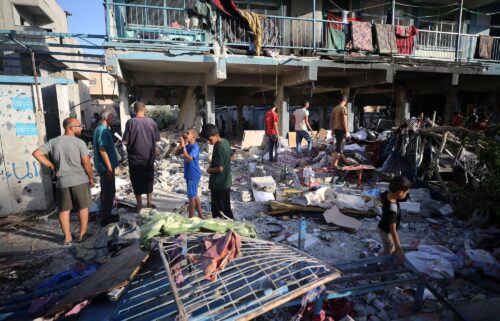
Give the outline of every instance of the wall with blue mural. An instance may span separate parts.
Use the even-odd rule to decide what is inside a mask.
[[[12,84],[0,84],[0,216],[16,213],[46,209],[48,204],[52,202],[52,196],[50,177],[47,171],[41,169],[41,165],[33,158],[31,154],[45,138],[45,125],[42,117],[36,117],[43,113],[43,105],[40,111],[35,103],[34,94],[34,89],[32,85]]]

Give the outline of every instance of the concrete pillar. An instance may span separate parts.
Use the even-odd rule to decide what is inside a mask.
[[[242,137],[243,135],[243,114],[243,110],[244,106],[240,104],[238,105],[237,106],[237,137]]]
[[[282,137],[287,137],[289,130],[289,115],[288,110],[289,100],[288,93],[286,88],[282,86],[278,86],[276,100],[278,119],[278,128],[279,132]]]
[[[119,99],[120,97],[119,112],[121,132],[122,136],[125,130],[125,125],[127,121],[131,118],[130,113],[128,90],[126,86],[122,84],[120,85],[119,86]]]
[[[458,91],[456,88],[452,88],[446,92],[446,99],[443,117],[444,123],[445,124],[451,124],[455,112],[459,110],[457,109],[458,95]]]
[[[327,106],[324,104],[323,104],[319,106],[319,125],[320,129],[322,128],[329,129],[330,125],[329,124],[329,120],[327,116]]]
[[[403,88],[397,88],[396,91],[395,117],[395,126],[399,126],[405,123],[408,118],[410,118],[410,100],[411,92]]]
[[[215,87],[213,86],[205,86],[204,90],[205,92],[205,101],[207,117],[207,123],[214,124],[215,126]]]

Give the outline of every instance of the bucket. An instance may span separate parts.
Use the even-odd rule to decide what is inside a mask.
[[[252,174],[255,173],[256,169],[257,163],[253,162],[249,162],[251,163],[248,163],[249,172]]]

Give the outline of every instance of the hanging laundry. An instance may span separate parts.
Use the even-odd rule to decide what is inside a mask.
[[[254,36],[255,50],[256,55],[259,56],[261,52],[262,42],[262,30],[260,21],[259,16],[258,14],[245,10],[239,10],[240,14],[247,23]]]
[[[396,54],[397,52],[396,40],[396,36],[392,25],[382,24],[375,24],[373,28],[374,36],[376,40],[376,52],[382,55],[387,55]]]
[[[492,51],[491,55],[491,59],[496,60],[500,60],[500,38],[495,38],[493,41]]]
[[[349,34],[348,38],[349,40],[346,46],[347,49],[363,51],[369,52],[373,52],[372,36],[371,23],[367,22],[354,22],[354,21],[350,23]]]
[[[233,231],[228,231],[226,235],[214,234],[204,239],[204,243],[206,250],[203,254],[200,263],[205,275],[205,278],[210,281],[215,281],[217,277],[215,273],[224,269],[224,267],[234,259],[241,255],[241,240],[239,235]]]
[[[332,50],[338,51],[339,50],[345,50],[346,40],[344,29],[344,25],[340,23],[335,22],[341,22],[343,18],[330,14],[329,13],[327,19],[332,22],[327,24],[327,49]]]
[[[395,26],[396,41],[397,49],[398,54],[413,54],[414,48],[414,37],[418,31],[416,27],[412,26]]]
[[[480,35],[476,49],[476,53],[475,58],[484,59],[491,59],[492,55],[492,51],[494,38],[492,36]]]

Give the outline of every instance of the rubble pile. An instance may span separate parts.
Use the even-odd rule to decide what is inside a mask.
[[[420,310],[426,315],[415,315],[413,308],[418,287],[416,283],[397,284],[381,289],[375,288],[362,294],[325,300],[321,310],[322,320],[395,320],[411,316],[418,320],[435,319],[450,320],[470,307],[469,314],[485,307],[479,303],[498,298],[500,290],[500,231],[477,213],[460,220],[463,210],[453,199],[448,176],[458,173],[469,183],[475,179],[471,164],[475,154],[465,149],[465,131],[442,127],[414,128],[406,126],[393,131],[378,133],[362,129],[352,135],[345,154],[348,164],[338,167],[331,166],[334,138],[326,131],[315,139],[312,157],[301,157],[288,147],[280,146],[277,163],[268,162],[265,143],[257,142],[245,149],[235,148],[232,160],[232,177],[231,199],[236,221],[240,225],[232,230],[244,229],[253,237],[298,248],[311,256],[337,268],[353,261],[382,259],[383,246],[378,234],[378,223],[382,212],[380,195],[388,189],[388,181],[397,174],[412,178],[413,185],[407,201],[401,203],[402,219],[398,234],[406,255],[406,260],[413,270],[403,271],[401,275],[423,275],[426,283]],[[33,262],[24,261],[16,262],[3,257],[0,272],[2,292],[16,297],[28,295],[44,279],[52,278],[60,271],[77,262],[101,265],[123,248],[140,241],[148,247],[150,239],[158,235],[174,235],[180,224],[188,231],[201,222],[199,218],[187,220],[186,187],[183,171],[183,159],[172,155],[175,144],[163,138],[163,146],[155,165],[154,203],[157,209],[134,213],[135,201],[125,164],[117,172],[116,208],[113,212],[118,222],[100,229],[95,221],[89,225],[94,235],[74,249],[49,248],[45,253],[40,250],[48,245],[31,241],[31,251],[41,258]],[[58,224],[52,215],[43,222],[35,219],[21,220],[11,217],[1,225],[0,238],[11,246],[12,253],[29,243],[21,239],[30,233],[56,233]],[[299,312],[294,308],[278,308],[260,317],[264,320],[292,319],[301,311],[303,317],[313,320],[313,303],[302,302]],[[200,196],[205,217],[210,217],[210,191],[208,187],[208,175],[204,171],[200,183]],[[369,287],[372,282],[360,278],[360,273],[350,276],[346,273],[344,277],[353,278],[350,286]],[[91,215],[99,213],[99,183],[91,190],[94,198]],[[209,153],[203,152],[200,157],[200,167],[205,170],[209,163]],[[323,293],[334,290],[333,283],[325,285]],[[146,237],[145,226],[157,231]],[[44,232],[39,232],[43,223]]]

